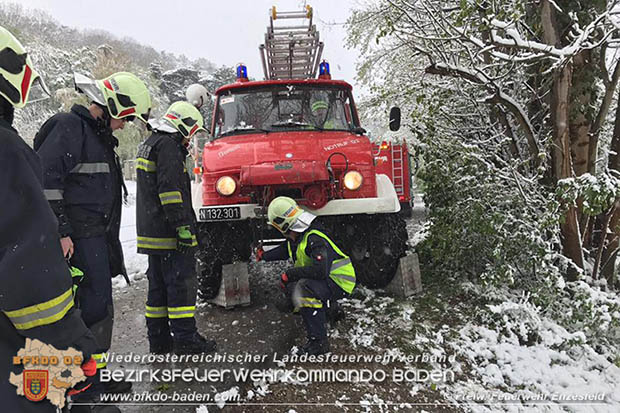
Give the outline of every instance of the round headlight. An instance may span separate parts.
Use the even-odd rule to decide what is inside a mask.
[[[352,190],[356,190],[360,188],[362,184],[363,180],[362,174],[356,171],[350,171],[345,174],[344,179],[344,185],[347,189]]]
[[[216,189],[218,193],[224,196],[228,196],[232,195],[235,191],[237,186],[236,182],[232,177],[228,176],[223,176],[217,180],[216,185]]]

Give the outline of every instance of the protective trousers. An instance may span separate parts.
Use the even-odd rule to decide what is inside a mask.
[[[323,340],[327,338],[326,317],[326,308],[328,301],[335,301],[345,296],[345,292],[330,278],[326,280],[322,280],[308,279],[304,278],[287,286],[287,290],[292,291],[292,299],[295,309],[299,309],[307,334],[308,340]]]
[[[74,246],[74,254],[71,259],[71,265],[83,271],[85,277],[78,287],[76,300],[81,310],[82,318],[97,340],[100,347],[93,356],[97,363],[97,368],[103,368],[106,364],[101,358],[103,353],[108,351],[111,344],[114,315],[112,293],[112,289],[108,248],[105,236],[103,235],[98,237],[78,239],[73,240]]]
[[[162,345],[170,341],[170,331],[175,341],[191,340],[196,332],[195,316],[197,286],[196,281],[195,260],[192,254],[185,254],[175,251],[162,255],[149,254],[149,263],[147,274],[149,285],[146,307],[146,320],[150,345]]]

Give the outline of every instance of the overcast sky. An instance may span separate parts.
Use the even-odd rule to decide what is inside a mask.
[[[218,65],[231,66],[243,61],[248,67],[249,75],[259,79],[263,77],[258,45],[263,43],[270,8],[274,5],[281,11],[301,10],[306,2],[298,0],[251,0],[233,1],[211,0],[185,0],[174,2],[155,0],[115,0],[97,1],[75,0],[18,0],[25,7],[45,10],[62,24],[72,27],[102,29],[121,37],[127,36],[157,49],[185,55],[191,58],[204,57]],[[330,63],[334,78],[347,80],[355,85],[355,74],[356,52],[345,48],[345,30],[342,25],[350,14],[350,9],[360,2],[354,0],[312,0],[307,2],[314,8],[316,25],[325,44],[323,55]],[[6,0],[0,2],[16,2]]]

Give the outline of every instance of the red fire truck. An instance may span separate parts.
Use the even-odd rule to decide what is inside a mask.
[[[215,104],[210,137],[202,152],[201,182],[194,194],[194,204],[199,224],[199,235],[202,247],[197,255],[200,293],[203,298],[213,297],[219,288],[222,266],[229,263],[249,260],[253,246],[268,239],[282,238],[280,234],[266,225],[266,210],[270,201],[277,196],[284,195],[294,198],[302,207],[315,214],[341,248],[351,257],[359,282],[372,287],[383,287],[392,279],[400,258],[405,253],[407,237],[404,221],[399,214],[400,204],[397,189],[387,173],[381,173],[381,165],[376,167],[373,147],[360,124],[350,84],[341,80],[332,80],[328,62],[320,61],[323,45],[312,19],[312,8],[308,7],[302,12],[277,12],[273,7],[264,45],[260,45],[265,81],[249,81],[246,66],[237,66],[237,82],[219,88],[215,93]],[[400,112],[392,110],[390,128],[396,130],[400,122]],[[302,24],[278,26],[275,22],[287,19],[301,20]]]

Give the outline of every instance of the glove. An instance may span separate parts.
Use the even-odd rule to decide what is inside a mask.
[[[80,284],[83,280],[84,278],[84,274],[79,268],[75,267],[74,267],[69,264],[70,268],[70,272],[72,277],[72,291],[74,298],[76,295],[77,291]]]
[[[264,252],[265,252],[261,245],[259,246],[256,251],[256,262],[262,261]]]
[[[76,384],[73,388],[69,389],[67,395],[70,396],[74,396],[85,391],[91,387],[96,381],[94,377],[97,371],[96,361],[91,357],[90,359],[82,364],[81,367],[85,376],[86,376],[86,380]]]
[[[286,285],[289,281],[289,279],[286,273],[284,273],[281,275],[280,286],[282,290],[286,290]]]
[[[185,225],[183,226],[177,227],[177,251],[185,254],[190,252],[198,245],[197,242],[196,237],[192,232],[189,225]]]

